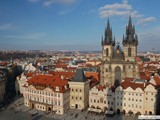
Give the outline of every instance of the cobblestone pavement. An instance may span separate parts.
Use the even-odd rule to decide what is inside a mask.
[[[107,117],[103,115],[98,115],[88,114],[88,112],[86,111],[81,112],[80,110],[70,109],[66,114],[62,115],[58,115],[54,114],[54,115],[50,113],[51,114],[48,114],[42,111],[34,110],[36,109],[31,109],[25,106],[24,106],[23,102],[23,98],[19,98],[21,99],[18,99],[9,105],[4,111],[0,112],[0,120],[137,120],[137,117],[133,116],[129,116],[125,115],[126,116],[120,115],[115,115],[112,117]]]

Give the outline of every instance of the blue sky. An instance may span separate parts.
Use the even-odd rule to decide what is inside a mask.
[[[128,15],[131,15],[136,28],[136,33],[138,34],[139,42],[138,51],[149,51],[153,49],[160,50],[160,34],[160,16],[158,12],[160,11],[159,4],[160,6],[160,0],[13,0],[0,0],[0,49],[3,50],[68,50],[101,50],[101,38],[104,33],[107,21],[108,16],[112,27],[113,34],[116,38],[116,41],[122,42],[122,37],[125,32],[125,27],[128,22]]]

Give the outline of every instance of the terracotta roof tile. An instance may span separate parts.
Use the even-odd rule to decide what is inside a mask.
[[[59,92],[63,93],[64,92],[68,90],[69,89],[68,85],[68,81],[64,79],[62,80],[59,76],[47,75],[38,75],[34,76],[28,80],[29,85],[44,85],[45,87],[49,87],[48,86],[53,88],[54,92],[57,86],[58,88],[59,86]],[[65,85],[67,87],[65,90]]]

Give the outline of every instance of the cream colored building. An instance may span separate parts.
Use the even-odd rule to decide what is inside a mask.
[[[123,36],[123,42],[122,40],[123,46],[123,52],[122,50],[119,44],[120,43],[115,44],[115,38],[113,38],[112,33],[112,31],[110,26],[109,19],[108,22],[107,27],[105,30],[105,34],[104,38],[102,38],[102,57],[101,76],[101,84],[104,85],[110,85],[112,86],[116,84],[118,85],[120,84],[122,79],[129,78],[139,78],[139,75],[138,66],[135,60],[135,58],[137,55],[138,38],[136,34],[135,33],[135,29],[133,24],[132,26],[131,16],[129,19],[129,22],[126,28],[126,34],[127,35]]]
[[[91,111],[106,112],[106,110],[108,110],[113,111],[115,107],[115,103],[114,100],[115,96],[114,91],[110,88],[105,86],[99,85],[100,86],[96,86],[92,88],[89,92],[89,106],[88,110]]]
[[[92,88],[89,92],[89,106],[88,110],[90,111],[99,112],[113,111],[116,113],[122,113],[129,114],[127,113],[136,114],[155,114],[156,102],[156,97],[157,91],[154,85],[151,83],[144,80],[138,79],[131,81],[122,81],[121,86],[117,87],[115,90],[108,87],[102,86],[96,86]]]
[[[155,114],[156,96],[157,91],[154,85],[149,82],[142,80],[138,79],[134,81],[123,81],[121,85],[122,86],[117,87],[115,91],[115,112],[131,113],[136,114]]]
[[[37,75],[28,80],[28,85],[24,86],[25,88],[23,94],[24,98],[24,102],[25,106],[27,106],[33,109],[41,110],[46,112],[50,112],[54,114],[63,114],[67,112],[69,108],[69,87],[68,82],[67,80],[63,80],[60,78],[56,76],[48,75]]]
[[[16,79],[18,83],[19,88],[18,86],[20,94],[22,94],[23,96],[24,90],[24,85],[27,85],[28,84],[27,81],[28,80],[26,76],[25,76],[23,72],[20,76],[17,76],[17,79]]]
[[[71,81],[69,81],[70,95],[70,108],[77,109],[82,109],[80,110],[87,108],[89,103],[88,104],[89,100],[88,102],[89,98],[89,88],[90,90],[89,82],[86,78],[82,69],[80,68],[78,68],[75,75]]]

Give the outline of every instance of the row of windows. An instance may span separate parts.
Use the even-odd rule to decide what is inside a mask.
[[[70,98],[74,99],[79,100],[77,99],[81,100],[83,98],[81,97],[76,97],[73,96]]]
[[[82,92],[82,90],[80,89],[76,89],[74,90],[73,88],[70,90],[78,92]]]
[[[152,101],[153,101],[153,98],[149,99]],[[147,100],[149,100],[147,96],[146,99]]]
[[[138,96],[142,96],[142,94],[140,93],[129,93],[117,92],[117,94],[121,94],[128,95],[126,94],[130,95],[134,96],[134,95]]]
[[[44,110],[45,109],[43,105],[43,107],[38,105],[37,106],[38,110],[39,108]]]
[[[61,105],[60,102],[60,101],[47,100],[47,99],[36,97],[27,96],[28,99],[39,102],[50,104]]]
[[[142,93],[125,93],[117,91],[117,94],[122,94],[126,95],[126,94],[134,96],[134,95],[138,96],[142,96]],[[146,95],[156,95],[153,93],[147,93],[146,91]]]
[[[100,100],[97,100],[93,99],[95,100],[90,99],[91,104],[92,102],[95,103],[102,103],[106,104],[106,103],[105,99],[104,101]],[[108,105],[113,105],[113,102],[108,101]]]
[[[29,90],[26,89],[26,91],[37,94],[46,95],[51,96],[60,97],[60,94],[58,93],[53,93],[41,91]]]
[[[136,103],[136,105],[134,104],[131,105],[129,104],[128,103],[128,107],[132,107],[141,108],[141,104],[139,107]],[[117,102],[117,106],[122,106],[122,103]],[[127,106],[125,102],[123,105],[123,106]]]

